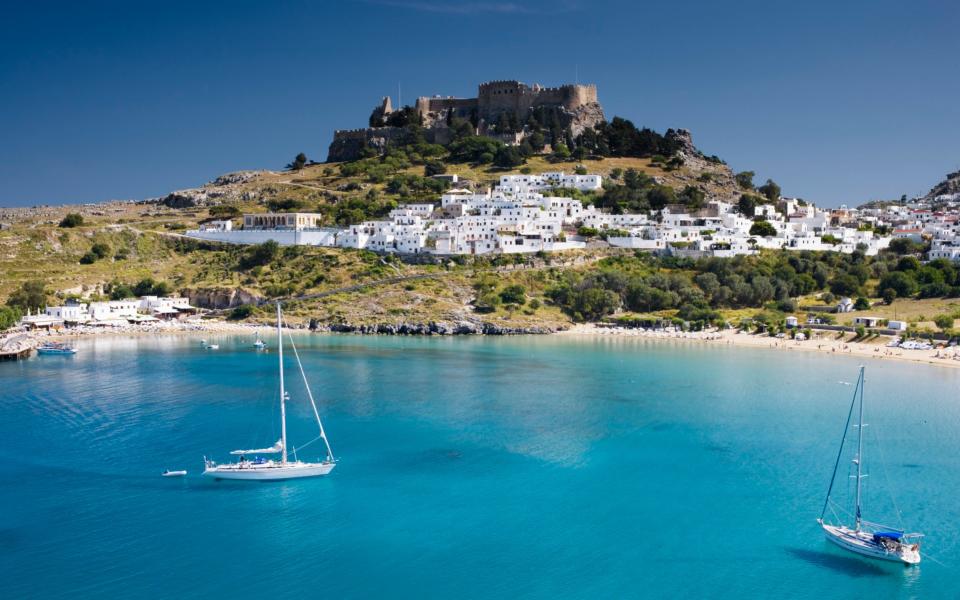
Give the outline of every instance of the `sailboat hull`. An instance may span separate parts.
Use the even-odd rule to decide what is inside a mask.
[[[337,463],[325,461],[318,463],[290,462],[284,464],[272,461],[263,464],[243,463],[209,466],[204,471],[202,475],[216,479],[255,481],[275,481],[323,476],[329,474]]]
[[[846,550],[871,558],[903,563],[909,565],[919,564],[921,558],[918,550],[912,549],[912,546],[906,546],[896,550],[889,550],[874,541],[872,534],[862,531],[856,531],[843,526],[838,526],[822,524],[825,536],[829,541]]]

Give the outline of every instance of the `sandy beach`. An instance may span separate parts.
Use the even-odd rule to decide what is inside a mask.
[[[863,342],[848,342],[852,334],[846,333],[841,339],[837,339],[837,332],[827,331],[814,331],[812,339],[800,341],[739,332],[735,330],[711,330],[700,332],[685,332],[657,331],[629,328],[601,327],[594,324],[579,324],[555,335],[570,336],[601,336],[634,337],[654,340],[691,342],[768,349],[772,351],[804,351],[867,357],[877,359],[901,361],[956,368],[960,368],[960,347],[928,350],[912,350],[886,346],[894,338],[882,336]]]
[[[669,342],[686,342],[768,349],[772,351],[795,351],[858,356],[956,368],[960,368],[960,346],[928,350],[913,350],[886,346],[893,338],[882,336],[862,342],[847,341],[852,334],[845,333],[841,339],[833,331],[814,331],[812,339],[800,341],[739,332],[734,329],[691,332],[658,331],[633,328],[604,327],[593,324],[577,324],[566,330],[552,334],[562,336],[591,336],[639,338]],[[47,340],[65,341],[93,337],[135,337],[153,335],[191,335],[204,334],[255,335],[256,330],[265,330],[269,326],[249,323],[235,323],[218,320],[191,319],[145,323],[118,327],[92,327],[82,326],[48,333],[43,331],[32,332],[28,335],[37,343]],[[308,329],[289,329],[290,332],[309,333]]]

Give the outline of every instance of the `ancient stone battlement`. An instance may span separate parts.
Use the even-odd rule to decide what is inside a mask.
[[[449,119],[454,117],[472,121],[481,133],[487,133],[487,124],[495,123],[504,113],[514,115],[523,123],[535,108],[546,107],[559,108],[563,115],[563,126],[570,127],[575,135],[601,122],[604,118],[595,84],[569,84],[553,87],[545,87],[538,84],[529,85],[516,80],[495,80],[479,84],[476,98],[460,98],[449,96],[417,97],[414,107],[426,130],[438,134],[427,136],[442,140],[445,136],[439,130],[446,129]],[[360,143],[395,137],[395,133],[386,131],[386,126],[363,129],[336,131],[330,149],[328,161],[353,160],[361,147]],[[394,111],[389,97],[384,97],[371,114],[370,124],[381,123]]]

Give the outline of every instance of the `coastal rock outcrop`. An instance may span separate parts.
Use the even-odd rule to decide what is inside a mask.
[[[182,295],[188,298],[190,305],[208,309],[220,309],[231,308],[246,304],[256,304],[260,302],[261,298],[241,288],[189,288],[180,291]]]
[[[363,324],[337,323],[325,325],[311,323],[311,329],[318,331],[327,331],[341,333],[394,335],[505,335],[544,334],[555,333],[557,329],[542,327],[507,327],[487,322],[476,323],[468,321],[464,321],[453,323],[432,321],[427,323],[381,323]]]

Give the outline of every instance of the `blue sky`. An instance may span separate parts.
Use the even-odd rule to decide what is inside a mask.
[[[608,118],[616,114],[661,131],[669,127],[688,127],[700,149],[725,159],[735,170],[755,170],[759,181],[772,177],[786,193],[829,205],[923,193],[960,163],[960,3],[950,1],[748,2],[696,2],[381,0],[329,2],[235,2],[6,2],[0,28],[0,206],[65,203],[157,196],[174,189],[199,185],[228,170],[281,167],[299,151],[322,161],[334,129],[365,126],[370,110],[384,94],[396,97],[399,81],[405,103],[432,93],[473,96],[478,82],[499,78],[554,85],[574,80],[596,83]]]

